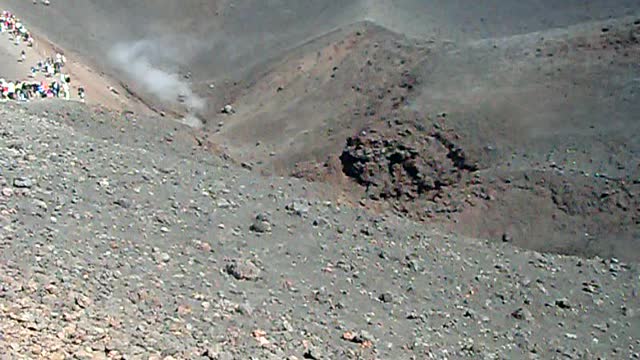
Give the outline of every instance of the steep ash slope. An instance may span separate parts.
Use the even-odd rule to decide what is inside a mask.
[[[233,116],[221,115],[211,118],[206,128],[218,134],[210,139],[225,146],[231,155],[261,169],[346,184],[342,168],[352,166],[339,160],[344,150],[360,160],[362,174],[345,173],[362,184],[363,198],[374,200],[373,208],[392,197],[394,209],[428,221],[441,219],[469,236],[511,241],[536,250],[586,255],[616,256],[631,260],[640,259],[638,225],[640,218],[638,172],[640,168],[639,81],[640,17],[624,17],[511,37],[481,40],[465,44],[412,40],[365,21],[317,39],[255,69],[217,104],[233,103],[238,110]],[[438,156],[445,139],[449,153],[475,168],[471,174],[451,182],[461,174]],[[345,148],[349,138],[361,136],[362,146],[353,149]],[[415,188],[448,179],[416,197]],[[397,152],[403,164],[389,158]]]
[[[640,58],[640,15],[585,24],[502,39],[492,39],[434,54],[415,67],[415,75],[420,83],[408,106],[411,110],[437,118],[440,125],[459,135],[458,145],[477,162],[487,188],[498,187],[493,203],[471,209],[460,218],[460,228],[472,236],[501,238],[503,232],[510,233],[514,241],[528,247],[577,253],[623,256],[632,259],[640,258],[638,248],[640,213],[637,195],[640,190],[640,125],[636,119],[640,109],[640,67],[636,59]]]
[[[2,6],[15,11],[33,27],[67,50],[78,52],[106,70],[114,71],[108,55],[114,45],[121,42],[132,44],[139,41],[147,41],[149,45],[146,54],[164,68],[189,71],[202,80],[226,77],[274,55],[285,48],[292,47],[308,38],[316,36],[348,23],[358,15],[352,10],[358,1],[242,1],[238,2],[193,0],[179,1],[100,1],[94,0],[78,2],[64,0],[53,2],[51,6],[34,6],[29,2],[8,0],[0,2]]]
[[[66,49],[76,51],[106,69],[110,68],[107,55],[114,43],[150,40],[162,50],[151,51],[165,68],[181,66],[183,70],[192,72],[198,79],[209,81],[226,77],[230,74],[245,71],[250,66],[270,58],[305,41],[319,36],[336,28],[366,20],[378,23],[394,31],[419,38],[436,38],[459,41],[508,36],[584,22],[628,15],[637,10],[637,2],[630,0],[555,1],[551,0],[515,2],[502,0],[479,1],[467,0],[397,0],[393,1],[371,0],[319,0],[270,0],[216,1],[194,0],[177,1],[163,0],[146,1],[102,0],[75,1],[61,0],[53,2],[51,6],[34,6],[30,1],[14,0],[1,0],[1,6],[18,12],[29,24]]]

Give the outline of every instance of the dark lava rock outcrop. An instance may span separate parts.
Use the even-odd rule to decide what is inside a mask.
[[[472,175],[478,168],[474,161],[469,159],[463,150],[455,144],[455,134],[434,129],[427,132],[422,126],[406,125],[396,122],[387,129],[380,131],[374,129],[364,130],[358,134],[349,138],[340,158],[344,174],[366,188],[371,199],[416,199],[424,195],[435,196],[445,188],[470,182]]]

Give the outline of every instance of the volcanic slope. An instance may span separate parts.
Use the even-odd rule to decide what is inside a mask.
[[[392,214],[376,214],[326,198],[333,188],[293,179],[259,176],[201,148],[200,132],[160,119],[117,114],[68,102],[45,101],[26,105],[0,104],[1,219],[0,244],[0,355],[15,358],[144,358],[237,359],[256,358],[365,359],[398,359],[504,357],[509,358],[598,357],[629,358],[638,357],[640,300],[638,296],[639,267],[616,260],[585,259],[520,250],[509,244],[494,244],[428,230],[424,225]]]
[[[500,0],[483,1],[463,0],[448,1],[442,0],[319,0],[249,0],[237,1],[215,0],[154,1],[98,0],[77,1],[65,0],[52,1],[50,6],[19,0],[0,0],[1,7],[16,12],[27,24],[61,48],[84,57],[90,65],[136,87],[121,66],[113,62],[110,56],[115,44],[142,45],[137,55],[149,59],[157,67],[172,74],[189,75],[195,84],[215,84],[220,87],[242,80],[245,73],[255,66],[326,33],[364,21],[371,21],[398,33],[421,39],[437,38],[462,43],[473,40],[510,36],[590,21],[631,15],[638,11],[637,0],[565,0],[560,4],[553,0],[543,0],[519,2]]]
[[[199,113],[209,134],[202,137],[252,169],[335,182],[372,208],[388,207],[417,219],[437,222],[470,236],[511,242],[538,250],[639,260],[638,149],[638,37],[638,4],[632,1],[604,1],[532,2],[491,1],[483,4],[461,1],[397,1],[392,8],[380,1],[320,2],[199,2],[84,2],[76,6],[61,0],[48,7],[8,0],[3,3],[64,48],[85,56],[92,64],[125,82],[136,94],[140,89],[133,79],[126,79],[109,59],[113,44],[144,45],[139,55],[152,60],[153,66],[190,81],[194,91],[206,101],[208,107]],[[219,108],[231,103],[237,112],[232,116],[219,115]],[[368,158],[356,154],[371,151]]]
[[[460,219],[469,235],[500,238],[500,231],[511,232],[514,241],[539,249],[549,249],[577,253],[623,256],[638,260],[639,221],[638,180],[640,173],[640,125],[637,120],[640,107],[640,16],[572,26],[556,30],[472,43],[468,49],[455,49],[449,54],[439,54],[426,60],[418,67],[416,76],[425,81],[418,94],[408,106],[419,113],[446,114],[437,121],[458,135],[460,145],[481,170],[480,175],[490,182],[502,183],[495,198],[497,204],[470,209]],[[512,214],[520,224],[514,226],[507,214]]]
[[[232,103],[236,110],[235,115],[212,114],[207,126],[216,142],[226,146],[232,155],[276,173],[289,173],[299,162],[325,160],[327,156],[343,146],[346,138],[372,121],[379,121],[383,108],[402,106],[407,91],[398,87],[406,80],[409,70],[429,49],[413,46],[414,42],[369,22],[363,22],[331,33],[314,40],[256,68],[220,100],[220,107],[226,102]]]
[[[637,116],[640,110],[639,91],[640,17],[626,17],[504,38],[479,40],[461,44],[442,41],[409,39],[368,22],[353,25],[310,42],[280,58],[255,68],[243,81],[230,87],[227,97],[218,97],[219,107],[230,101],[238,111],[232,116],[212,115],[206,127],[216,135],[211,140],[224,146],[236,158],[267,171],[337,182],[352,192],[356,181],[363,185],[364,198],[390,199],[397,210],[425,220],[443,220],[448,227],[475,237],[511,241],[533,249],[587,255],[616,256],[638,261],[639,218],[638,187],[640,140]],[[392,162],[388,168],[370,167],[360,170],[380,179],[345,179],[345,164],[341,159],[348,138],[363,132],[383,131],[378,141],[403,141],[380,150],[391,156],[396,150],[416,152],[406,161],[415,162],[416,155],[424,163],[415,168],[421,180],[403,170],[396,174]],[[449,164],[438,159],[440,150],[447,157],[458,157]],[[379,158],[360,159],[363,164],[385,162]],[[369,144],[356,151],[378,151]],[[401,188],[419,187],[418,194]],[[422,138],[440,145],[420,143]],[[464,163],[459,170],[456,161]]]

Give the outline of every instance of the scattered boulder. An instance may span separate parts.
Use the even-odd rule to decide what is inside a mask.
[[[349,341],[360,344],[373,344],[373,343],[375,339],[370,333],[365,330],[364,330],[353,332],[349,331],[345,332],[342,336],[343,339]]]
[[[239,304],[237,310],[237,312],[243,315],[250,317],[253,315],[254,310],[252,306],[247,302],[241,304]]]
[[[304,359],[320,360],[325,359],[325,357],[323,353],[318,347],[311,345],[306,349],[306,350],[303,355]]]
[[[26,189],[32,188],[34,184],[32,180],[30,178],[24,177],[16,177],[13,182],[13,186],[17,188]]]
[[[301,200],[295,200],[288,204],[285,208],[289,213],[294,214],[302,217],[309,213],[310,208],[307,201]]]
[[[512,312],[511,316],[516,319],[519,320],[529,321],[533,320],[533,316],[530,311],[524,308],[520,308]]]
[[[221,109],[221,113],[229,115],[235,114],[236,111],[235,110],[232,105],[228,104]]]
[[[258,214],[255,218],[253,222],[250,226],[250,230],[257,233],[266,233],[271,231],[271,224],[267,215],[265,214]]]
[[[360,330],[357,334],[354,340],[355,342],[359,343],[363,343],[368,342],[373,343],[375,339],[370,333],[365,330]]]
[[[381,301],[385,303],[390,303],[394,301],[394,295],[389,292],[384,292],[377,298]]]
[[[571,309],[572,307],[568,299],[566,298],[560,298],[555,301],[555,305],[560,308],[563,309]]]
[[[127,209],[131,208],[132,204],[131,200],[130,200],[126,198],[121,198],[117,200],[114,203],[122,208]]]
[[[229,201],[223,198],[222,198],[218,200],[217,203],[218,208],[222,209],[226,209],[231,207],[233,205]]]
[[[225,266],[225,272],[238,280],[245,280],[254,281],[259,279],[261,271],[254,263],[249,260],[244,261],[236,259],[230,263]]]

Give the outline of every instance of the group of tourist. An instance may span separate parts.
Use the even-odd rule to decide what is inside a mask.
[[[45,77],[53,77],[58,74],[62,74],[62,69],[66,63],[66,59],[63,54],[57,53],[55,59],[48,57],[45,60],[39,61],[36,65],[31,68],[32,77],[36,75],[38,72],[43,73]]]
[[[50,82],[42,81],[7,81],[4,79],[0,79],[0,87],[2,91],[1,98],[6,99],[20,101],[27,101],[40,98],[61,98],[69,100],[71,95],[69,83],[68,81],[54,81]]]
[[[33,46],[34,40],[30,33],[22,23],[15,15],[10,12],[6,11],[2,11],[2,13],[0,16],[0,33],[6,32],[12,35],[16,45],[19,45],[21,41],[27,44],[27,46]]]
[[[70,100],[71,96],[71,77],[67,74],[63,74],[63,68],[67,62],[64,54],[58,53],[53,57],[48,57],[31,67],[31,71],[29,75],[30,80],[26,81],[16,81],[0,79],[0,99],[4,100],[27,101],[42,98],[59,98]],[[22,22],[14,15],[7,11],[2,11],[0,18],[0,33],[9,33],[17,46],[23,42],[29,47],[33,46],[33,38]],[[79,87],[77,95],[81,101],[85,101],[85,91],[83,87]],[[19,62],[24,62],[26,59],[26,50],[21,50]],[[38,74],[40,74],[47,80],[35,80]]]

